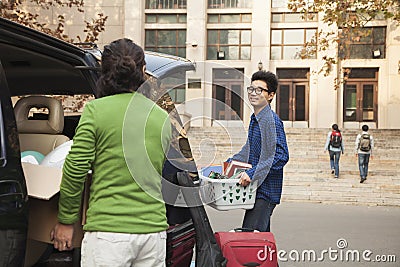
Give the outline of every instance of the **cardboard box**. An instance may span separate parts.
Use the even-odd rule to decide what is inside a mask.
[[[29,211],[28,234],[28,240],[26,266],[30,266],[30,264],[35,262],[40,256],[42,249],[37,249],[38,241],[43,243],[52,244],[50,237],[51,232],[57,222],[59,193],[62,176],[62,170],[58,168],[38,165],[27,163],[22,163],[22,165],[26,181],[29,198]],[[81,247],[81,241],[83,237],[82,220],[80,220],[74,224],[74,235],[72,243],[73,247]],[[81,202],[86,205],[87,201],[86,200]],[[36,255],[32,255],[32,251],[35,251]],[[40,245],[44,248],[47,248],[42,244]],[[29,242],[30,239],[36,242]]]
[[[26,181],[28,193],[29,197],[38,199],[49,200],[55,195],[59,192],[62,176],[62,170],[58,168],[39,165],[22,162],[22,165]]]

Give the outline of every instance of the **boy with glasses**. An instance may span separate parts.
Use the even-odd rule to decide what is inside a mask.
[[[243,173],[239,182],[242,186],[246,186],[253,180],[257,180],[259,186],[257,190],[255,205],[253,209],[246,211],[244,218],[242,227],[265,232],[270,232],[270,217],[276,205],[280,203],[283,179],[283,168],[289,159],[289,155],[286,141],[286,137],[282,121],[271,108],[270,104],[276,92],[278,83],[277,77],[273,73],[265,71],[256,71],[251,78],[251,84],[247,89],[249,100],[254,109],[254,113],[252,114],[246,143],[238,154],[234,155],[232,159],[252,164],[252,168]]]

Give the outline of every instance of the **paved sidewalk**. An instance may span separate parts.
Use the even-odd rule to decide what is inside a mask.
[[[282,203],[276,208],[272,217],[272,226],[271,230],[275,235],[278,250],[285,254],[281,255],[284,260],[280,262],[280,267],[301,267],[350,266],[354,267],[369,266],[400,267],[400,207],[374,206],[359,206],[331,204],[333,205],[306,203]],[[206,207],[209,218],[214,231],[227,231],[239,226],[243,217],[243,210],[223,211],[217,211],[211,207]],[[316,262],[308,259],[306,250],[316,252],[316,259],[324,257],[323,261]],[[393,262],[380,263],[373,262],[378,255]],[[347,244],[345,248],[339,249],[337,243],[339,239],[339,246]],[[301,257],[304,252],[306,260],[302,261]],[[299,261],[293,261],[297,256],[299,252]],[[360,255],[360,261],[356,259],[356,254]],[[320,257],[324,249],[328,251]],[[329,248],[331,252],[331,260],[329,254]],[[396,262],[392,261],[394,255]],[[369,258],[370,262],[365,261]],[[343,260],[339,259],[341,255]],[[349,261],[345,262],[347,257]],[[363,252],[365,255],[363,260]]]

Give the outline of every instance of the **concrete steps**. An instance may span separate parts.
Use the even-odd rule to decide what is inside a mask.
[[[369,130],[375,141],[374,157],[370,161],[368,178],[363,184],[359,183],[359,173],[357,159],[354,152],[354,143],[359,130],[349,129],[342,130],[345,153],[340,159],[340,179],[335,179],[329,169],[329,154],[324,152],[324,146],[329,129],[310,129],[288,128],[286,130],[290,159],[284,170],[284,184],[282,196],[282,201],[300,201],[326,203],[333,203],[371,205],[391,205],[400,206],[400,150],[400,130]],[[233,154],[240,150],[247,137],[246,131],[242,128],[228,128],[212,127],[198,128],[192,127],[188,133],[193,155],[199,167],[211,164],[220,164]]]

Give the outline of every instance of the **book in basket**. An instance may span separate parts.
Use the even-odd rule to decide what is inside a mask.
[[[224,170],[224,174],[229,177],[232,177],[233,175],[246,170],[252,168],[252,165],[248,163],[244,162],[236,161],[237,160],[233,160],[227,164]]]

